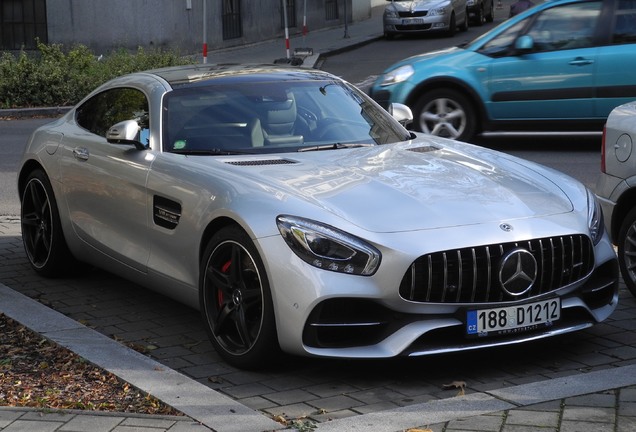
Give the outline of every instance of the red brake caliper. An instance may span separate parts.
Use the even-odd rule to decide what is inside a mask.
[[[229,273],[229,271],[231,264],[231,260],[225,263],[221,268],[221,273],[225,274]],[[223,303],[223,291],[218,289],[217,294],[217,298],[218,304],[220,307]]]

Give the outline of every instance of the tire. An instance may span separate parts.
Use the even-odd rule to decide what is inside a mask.
[[[248,235],[238,227],[230,226],[219,230],[208,243],[201,262],[199,285],[201,311],[209,338],[219,354],[227,363],[242,369],[258,369],[269,366],[280,357],[280,349],[276,332],[275,320],[270,288],[263,264],[254,245]]]
[[[621,225],[618,236],[618,255],[620,271],[626,285],[632,295],[636,296],[636,206],[626,216]]]
[[[415,106],[413,127],[418,131],[442,137],[466,141],[470,140],[475,133],[476,125],[476,120],[472,106],[468,99],[462,94],[456,90],[443,88],[430,91],[422,95]]]
[[[463,33],[464,32],[468,31],[469,27],[469,15],[468,10],[466,10],[465,17],[465,19],[460,29]]]
[[[30,173],[27,178],[25,187],[21,197],[21,226],[23,243],[27,257],[33,269],[39,274],[46,277],[58,277],[67,275],[71,270],[75,262],[68,248],[61,226],[57,203],[49,180],[45,173],[38,169]]]
[[[486,22],[491,23],[494,21],[494,1],[495,0],[487,2],[489,3],[489,7],[486,13],[485,14],[485,18]]]
[[[447,36],[452,37],[456,34],[457,28],[456,20],[455,15],[456,14],[452,13],[450,18],[449,27],[447,31]]]
[[[479,8],[476,14],[475,18],[475,22],[477,26],[482,26],[485,24],[486,20],[484,9],[484,5],[482,1],[482,5]]]

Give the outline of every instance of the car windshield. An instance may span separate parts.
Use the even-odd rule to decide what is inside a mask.
[[[384,110],[380,108],[365,95],[343,82],[337,80],[329,81],[308,80],[304,81],[249,82],[214,84],[178,88],[166,95],[163,104],[163,151],[183,154],[214,155],[249,153],[265,153],[333,149],[393,143],[409,139],[409,133]]]

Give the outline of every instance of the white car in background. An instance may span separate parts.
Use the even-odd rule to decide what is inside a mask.
[[[606,223],[613,241],[617,245],[620,269],[627,287],[632,294],[636,296],[636,101],[616,107],[609,115],[604,129],[602,151],[601,174],[597,183],[596,192],[599,197],[606,216]]]

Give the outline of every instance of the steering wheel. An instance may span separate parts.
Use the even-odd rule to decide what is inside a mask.
[[[297,110],[298,115],[302,117],[305,121],[311,124],[312,123],[316,124],[318,122],[318,118],[316,114],[304,107],[299,106],[298,105]]]

